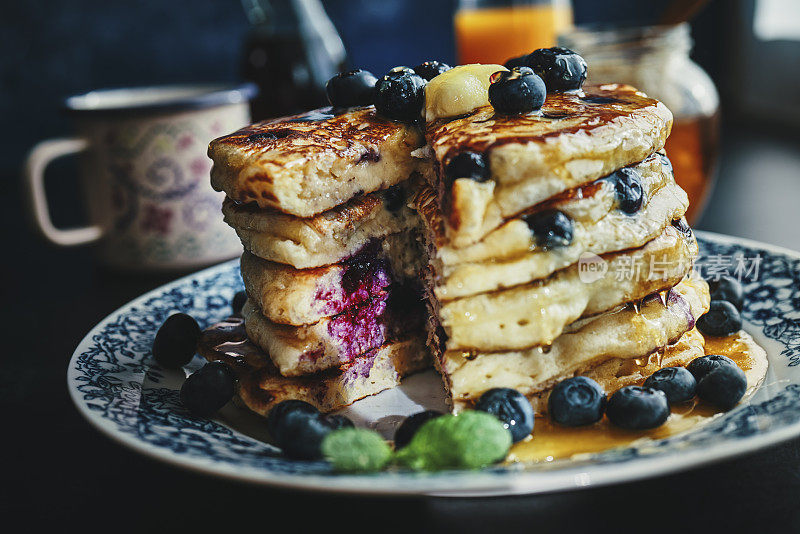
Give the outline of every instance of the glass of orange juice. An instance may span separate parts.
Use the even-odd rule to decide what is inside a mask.
[[[458,59],[461,64],[478,63],[504,63],[507,59],[529,53],[538,48],[555,46],[558,34],[572,26],[572,6],[570,0],[460,0],[454,20]]]

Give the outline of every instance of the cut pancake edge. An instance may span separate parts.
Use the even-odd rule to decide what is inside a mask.
[[[294,377],[286,377],[281,374],[264,351],[249,340],[245,332],[243,318],[231,317],[205,330],[201,336],[199,347],[199,354],[208,361],[220,360],[229,365],[237,375],[239,382],[236,400],[241,405],[261,416],[267,416],[272,407],[279,402],[291,399],[303,400],[314,405],[323,412],[336,411],[360,399],[397,386],[403,377],[430,367],[430,358],[424,342],[424,336],[412,335],[400,340],[385,343],[354,360],[338,367],[316,374]]]

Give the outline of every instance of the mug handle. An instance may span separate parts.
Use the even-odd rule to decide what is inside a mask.
[[[59,229],[54,226],[51,219],[44,186],[44,172],[47,166],[54,160],[64,156],[80,153],[88,148],[89,144],[87,140],[78,138],[62,138],[43,141],[33,147],[27,156],[23,172],[29,209],[37,230],[45,239],[58,246],[72,246],[90,243],[99,240],[103,233],[102,227],[96,225],[70,229]]]

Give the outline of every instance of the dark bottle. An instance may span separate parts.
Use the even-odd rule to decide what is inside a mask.
[[[326,81],[346,67],[346,53],[341,39],[319,0],[242,0],[243,6],[252,26],[246,38],[243,74],[245,78],[256,83],[260,89],[259,95],[252,103],[252,114],[255,121],[303,111],[327,105],[325,87]]]

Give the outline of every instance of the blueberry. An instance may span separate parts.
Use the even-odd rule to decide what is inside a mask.
[[[686,368],[694,377],[697,383],[709,373],[719,367],[724,366],[728,366],[737,367],[736,363],[728,357],[721,355],[709,355],[697,358],[696,358],[689,363]]]
[[[396,213],[407,204],[407,198],[405,190],[399,185],[396,185],[384,191],[383,196],[386,208],[392,213]]]
[[[516,67],[528,66],[527,64],[528,54],[524,54],[524,55],[508,59],[504,64],[505,67],[510,70]]]
[[[392,71],[380,79],[375,86],[375,105],[378,112],[389,119],[404,122],[413,122],[419,119],[424,102],[424,89],[427,82],[411,69],[403,68],[406,70]]]
[[[665,154],[660,153],[656,154],[659,156],[661,164],[664,168],[668,174],[672,175],[674,172],[672,164],[669,158]]]
[[[201,334],[200,327],[194,318],[184,313],[178,313],[170,316],[161,326],[157,332],[152,347],[153,356],[159,365],[168,369],[176,369],[188,363],[195,355],[198,341]]]
[[[697,394],[699,398],[723,410],[728,410],[734,407],[743,396],[747,388],[747,381],[745,373],[737,366],[721,365],[705,375],[697,384]]]
[[[635,170],[631,168],[622,168],[611,174],[610,178],[613,182],[619,209],[625,213],[632,214],[638,211],[642,206],[644,199],[644,193],[640,174]]]
[[[312,460],[321,458],[321,444],[325,436],[334,430],[341,427],[342,422],[337,418],[326,417],[322,414],[312,405],[306,402],[297,400],[287,400],[278,404],[270,411],[267,421],[267,430],[286,456],[296,459]]]
[[[723,300],[711,301],[709,310],[697,320],[697,327],[703,334],[715,337],[721,337],[729,335],[740,330],[742,326],[742,319],[738,309],[730,302]]]
[[[492,75],[488,93],[489,101],[498,114],[519,114],[531,112],[540,109],[546,98],[546,89],[544,83],[529,67],[518,67],[508,71],[500,71]]]
[[[395,449],[399,450],[407,445],[422,425],[428,421],[434,419],[443,415],[443,413],[435,410],[426,410],[412,415],[406,418],[398,427],[395,432],[394,439]]]
[[[497,417],[511,433],[513,442],[518,442],[530,435],[533,430],[535,420],[533,408],[527,398],[516,390],[509,388],[494,388],[485,392],[474,406],[476,410],[489,413]]]
[[[662,391],[666,394],[668,402],[671,404],[687,401],[693,398],[696,392],[696,381],[692,373],[685,368],[681,367],[666,367],[655,371],[644,383],[644,387],[656,389]]]
[[[358,69],[337,74],[326,83],[326,90],[328,99],[333,107],[342,108],[357,106],[364,106],[372,104],[373,97],[375,86],[377,79],[371,72],[365,70]]]
[[[613,394],[609,400],[606,409],[606,413],[610,421],[615,425],[622,428],[632,430],[643,430],[655,428],[663,424],[669,416],[670,410],[666,394],[662,391],[650,388],[635,386],[625,386]]]
[[[440,74],[449,70],[452,68],[448,64],[438,61],[427,61],[414,67],[413,70],[419,75],[426,80],[429,81]]]
[[[741,311],[743,307],[743,289],[740,283],[735,278],[728,276],[722,276],[717,280],[713,281],[709,281],[711,301],[722,300],[727,301],[734,305],[737,309]]]
[[[402,76],[406,74],[415,74],[415,70],[407,66],[396,66],[387,72],[386,76],[393,77],[398,77]]]
[[[572,427],[587,425],[597,422],[602,418],[607,400],[605,392],[597,382],[589,378],[581,376],[577,376],[560,381],[553,389],[550,395],[548,403],[548,412],[553,421],[562,425]]]
[[[245,291],[238,291],[234,296],[232,300],[231,304],[233,315],[241,315],[242,310],[244,305],[248,298]]]
[[[671,225],[683,234],[687,236],[691,236],[692,230],[685,218],[682,217],[678,219],[674,219],[671,223]]]
[[[537,75],[541,77],[549,92],[581,89],[587,75],[587,65],[584,59],[574,51],[561,47],[537,49],[526,58],[526,65],[531,68]]]
[[[533,234],[536,240],[537,245],[545,249],[550,249],[568,245],[572,242],[574,230],[574,224],[571,218],[564,213],[556,210],[547,210],[523,216],[523,220],[527,223]]]
[[[325,417],[328,423],[332,430],[337,430],[345,428],[354,428],[354,423],[350,419],[343,415],[336,414],[332,414]]]
[[[469,178],[477,182],[483,182],[489,179],[490,173],[487,159],[484,154],[470,151],[464,151],[450,159],[445,168],[445,175],[450,182],[459,178]]]
[[[184,406],[193,414],[204,417],[212,415],[228,403],[234,395],[236,387],[236,378],[234,372],[224,363],[220,361],[214,361],[206,364],[187,378],[180,389],[180,399]]]
[[[290,399],[281,402],[275,405],[270,411],[267,418],[267,430],[275,442],[279,444],[283,438],[283,430],[287,421],[291,421],[295,418],[313,415],[319,415],[320,413],[316,407],[305,401]]]

